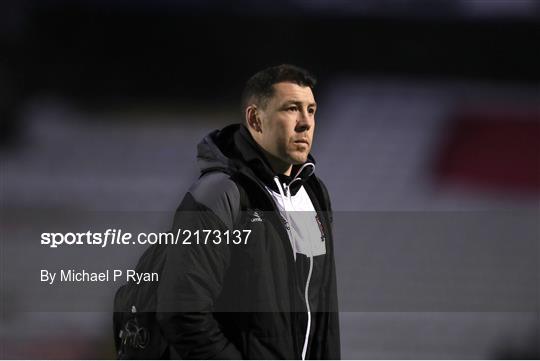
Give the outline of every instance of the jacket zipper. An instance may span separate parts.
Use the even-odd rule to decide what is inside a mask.
[[[289,290],[292,296],[291,299],[291,306],[293,309],[291,311],[292,329],[294,340],[293,344],[295,349],[295,354],[297,355],[297,359],[302,359],[302,351],[300,351],[299,346],[296,339],[298,318],[297,315],[295,297],[296,291],[298,287],[297,278],[296,268],[294,262],[294,257],[292,252],[294,252],[290,243],[288,234],[286,229],[282,222],[276,216],[276,222],[275,226],[278,231],[283,242],[287,244],[289,249],[290,262],[288,262],[292,273],[292,284]]]
[[[304,295],[306,308],[307,312],[307,319],[306,330],[302,349],[301,358],[303,360],[305,360],[308,346],[309,342],[309,338],[311,329],[311,313],[309,301],[309,289],[311,277],[313,269],[313,256],[311,250],[309,256],[309,269],[307,278],[306,283]],[[291,229],[292,225],[289,217],[287,216],[288,220],[288,224],[289,228],[287,233],[290,243],[294,245],[294,238]],[[290,191],[289,187],[285,186],[284,190],[284,194],[291,204],[290,204],[293,209],[292,202],[290,202]],[[295,247],[291,246],[295,261],[296,259],[296,252]],[[283,199],[284,205],[284,211],[287,212],[285,208],[285,199]],[[276,183],[280,181],[277,179]],[[295,274],[295,280],[296,278],[296,273]],[[277,185],[280,187],[280,184]]]
[[[311,331],[311,312],[309,304],[309,284],[314,265],[312,254],[310,254],[310,268],[307,281],[306,280],[305,298],[308,318],[308,322],[306,330],[306,334],[302,351],[299,350],[299,346],[296,339],[297,329],[298,317],[294,316],[292,319],[292,327],[293,337],[295,337],[293,344],[295,349],[295,353],[299,359],[305,360],[305,356],[307,355],[307,348],[309,339],[309,335]],[[291,301],[294,306],[294,310],[293,315],[297,314],[294,294],[295,294],[298,287],[295,260],[294,250],[291,244],[291,238],[285,226],[277,216],[273,219],[275,219],[274,225],[278,231],[282,242],[285,242],[289,251],[289,265],[293,274],[292,281],[292,289],[290,288],[291,295],[293,295]],[[257,178],[254,178],[244,173],[244,175],[253,181],[258,185],[259,191],[263,192],[267,200],[271,205],[273,210],[277,210],[278,208],[271,196],[267,192],[264,187]],[[315,201],[314,206],[316,212],[319,215],[321,203],[310,187],[308,181],[308,195],[313,195]],[[326,217],[320,216],[320,219],[324,219],[324,227],[329,236],[330,226]],[[322,187],[318,184],[318,187],[322,193]],[[319,209],[315,208],[315,204],[317,204]]]
[[[291,307],[295,308],[291,311],[292,331],[294,339],[293,342],[294,350],[297,359],[302,359],[302,352],[299,347],[296,336],[297,334],[297,327],[298,319],[296,309],[295,295],[298,287],[294,255],[294,251],[291,244],[288,233],[285,226],[278,216],[279,211],[271,211],[275,216],[270,219],[274,219],[274,225],[279,234],[281,239],[289,250],[289,266],[292,273],[292,285],[290,285],[289,291],[291,295]],[[264,195],[272,207],[273,210],[278,210],[278,208],[274,201],[265,189],[258,179],[254,179],[251,177],[244,174],[258,185],[259,189]]]

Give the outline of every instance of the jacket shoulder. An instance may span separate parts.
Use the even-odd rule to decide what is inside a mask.
[[[240,193],[237,183],[231,179],[231,176],[225,173],[216,171],[204,174],[192,185],[188,191],[197,203],[201,204],[212,211],[227,226],[232,228],[238,219],[241,210],[240,199]]]

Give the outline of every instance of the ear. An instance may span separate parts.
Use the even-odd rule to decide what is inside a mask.
[[[246,123],[250,129],[254,131],[259,133],[262,132],[261,121],[259,117],[258,110],[256,105],[252,104],[247,107],[245,111],[245,117]]]

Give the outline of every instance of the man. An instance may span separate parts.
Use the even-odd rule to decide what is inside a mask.
[[[331,226],[331,206],[326,188],[314,174],[315,162],[310,154],[315,126],[316,103],[312,91],[316,81],[306,70],[290,65],[281,65],[266,69],[254,75],[247,83],[242,99],[245,122],[211,132],[198,146],[198,161],[202,174],[188,191],[177,211],[174,229],[188,230],[187,236],[203,230],[211,231],[210,242],[201,245],[193,236],[186,245],[166,246],[157,295],[157,318],[162,334],[170,346],[170,357],[216,359],[338,359],[340,354],[336,283]],[[243,230],[241,244],[233,244],[224,238],[234,230]]]

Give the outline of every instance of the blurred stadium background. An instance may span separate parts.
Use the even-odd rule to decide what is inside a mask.
[[[0,113],[2,230],[2,301],[19,298],[5,266],[10,249],[27,222],[7,222],[5,216],[21,210],[155,211],[172,213],[198,172],[194,161],[196,144],[211,130],[239,120],[239,94],[246,79],[261,68],[281,63],[299,64],[315,73],[319,79],[316,97],[319,104],[316,141],[313,152],[318,162],[317,173],[325,180],[332,195],[334,210],[346,212],[431,212],[514,209],[539,211],[540,187],[540,2],[535,0],[397,0],[333,1],[327,0],[219,1],[21,0],[0,3]],[[425,359],[538,358],[540,339],[538,311],[516,312],[465,310],[458,312],[348,310],[341,315],[342,358]],[[9,312],[1,306],[0,358],[114,358],[110,312]],[[362,294],[363,289],[346,290],[356,266],[348,255],[359,246],[345,240],[336,244],[341,292]],[[389,262],[396,269],[412,264],[393,256]],[[127,250],[120,263],[131,264],[137,255]],[[538,241],[538,223],[524,232]],[[534,279],[538,288],[538,246],[536,242]],[[362,248],[378,247],[375,239],[364,241]],[[504,255],[517,264],[520,253]],[[363,278],[377,283],[376,272]],[[530,290],[538,305],[539,289]],[[27,256],[21,263],[42,261]]]

